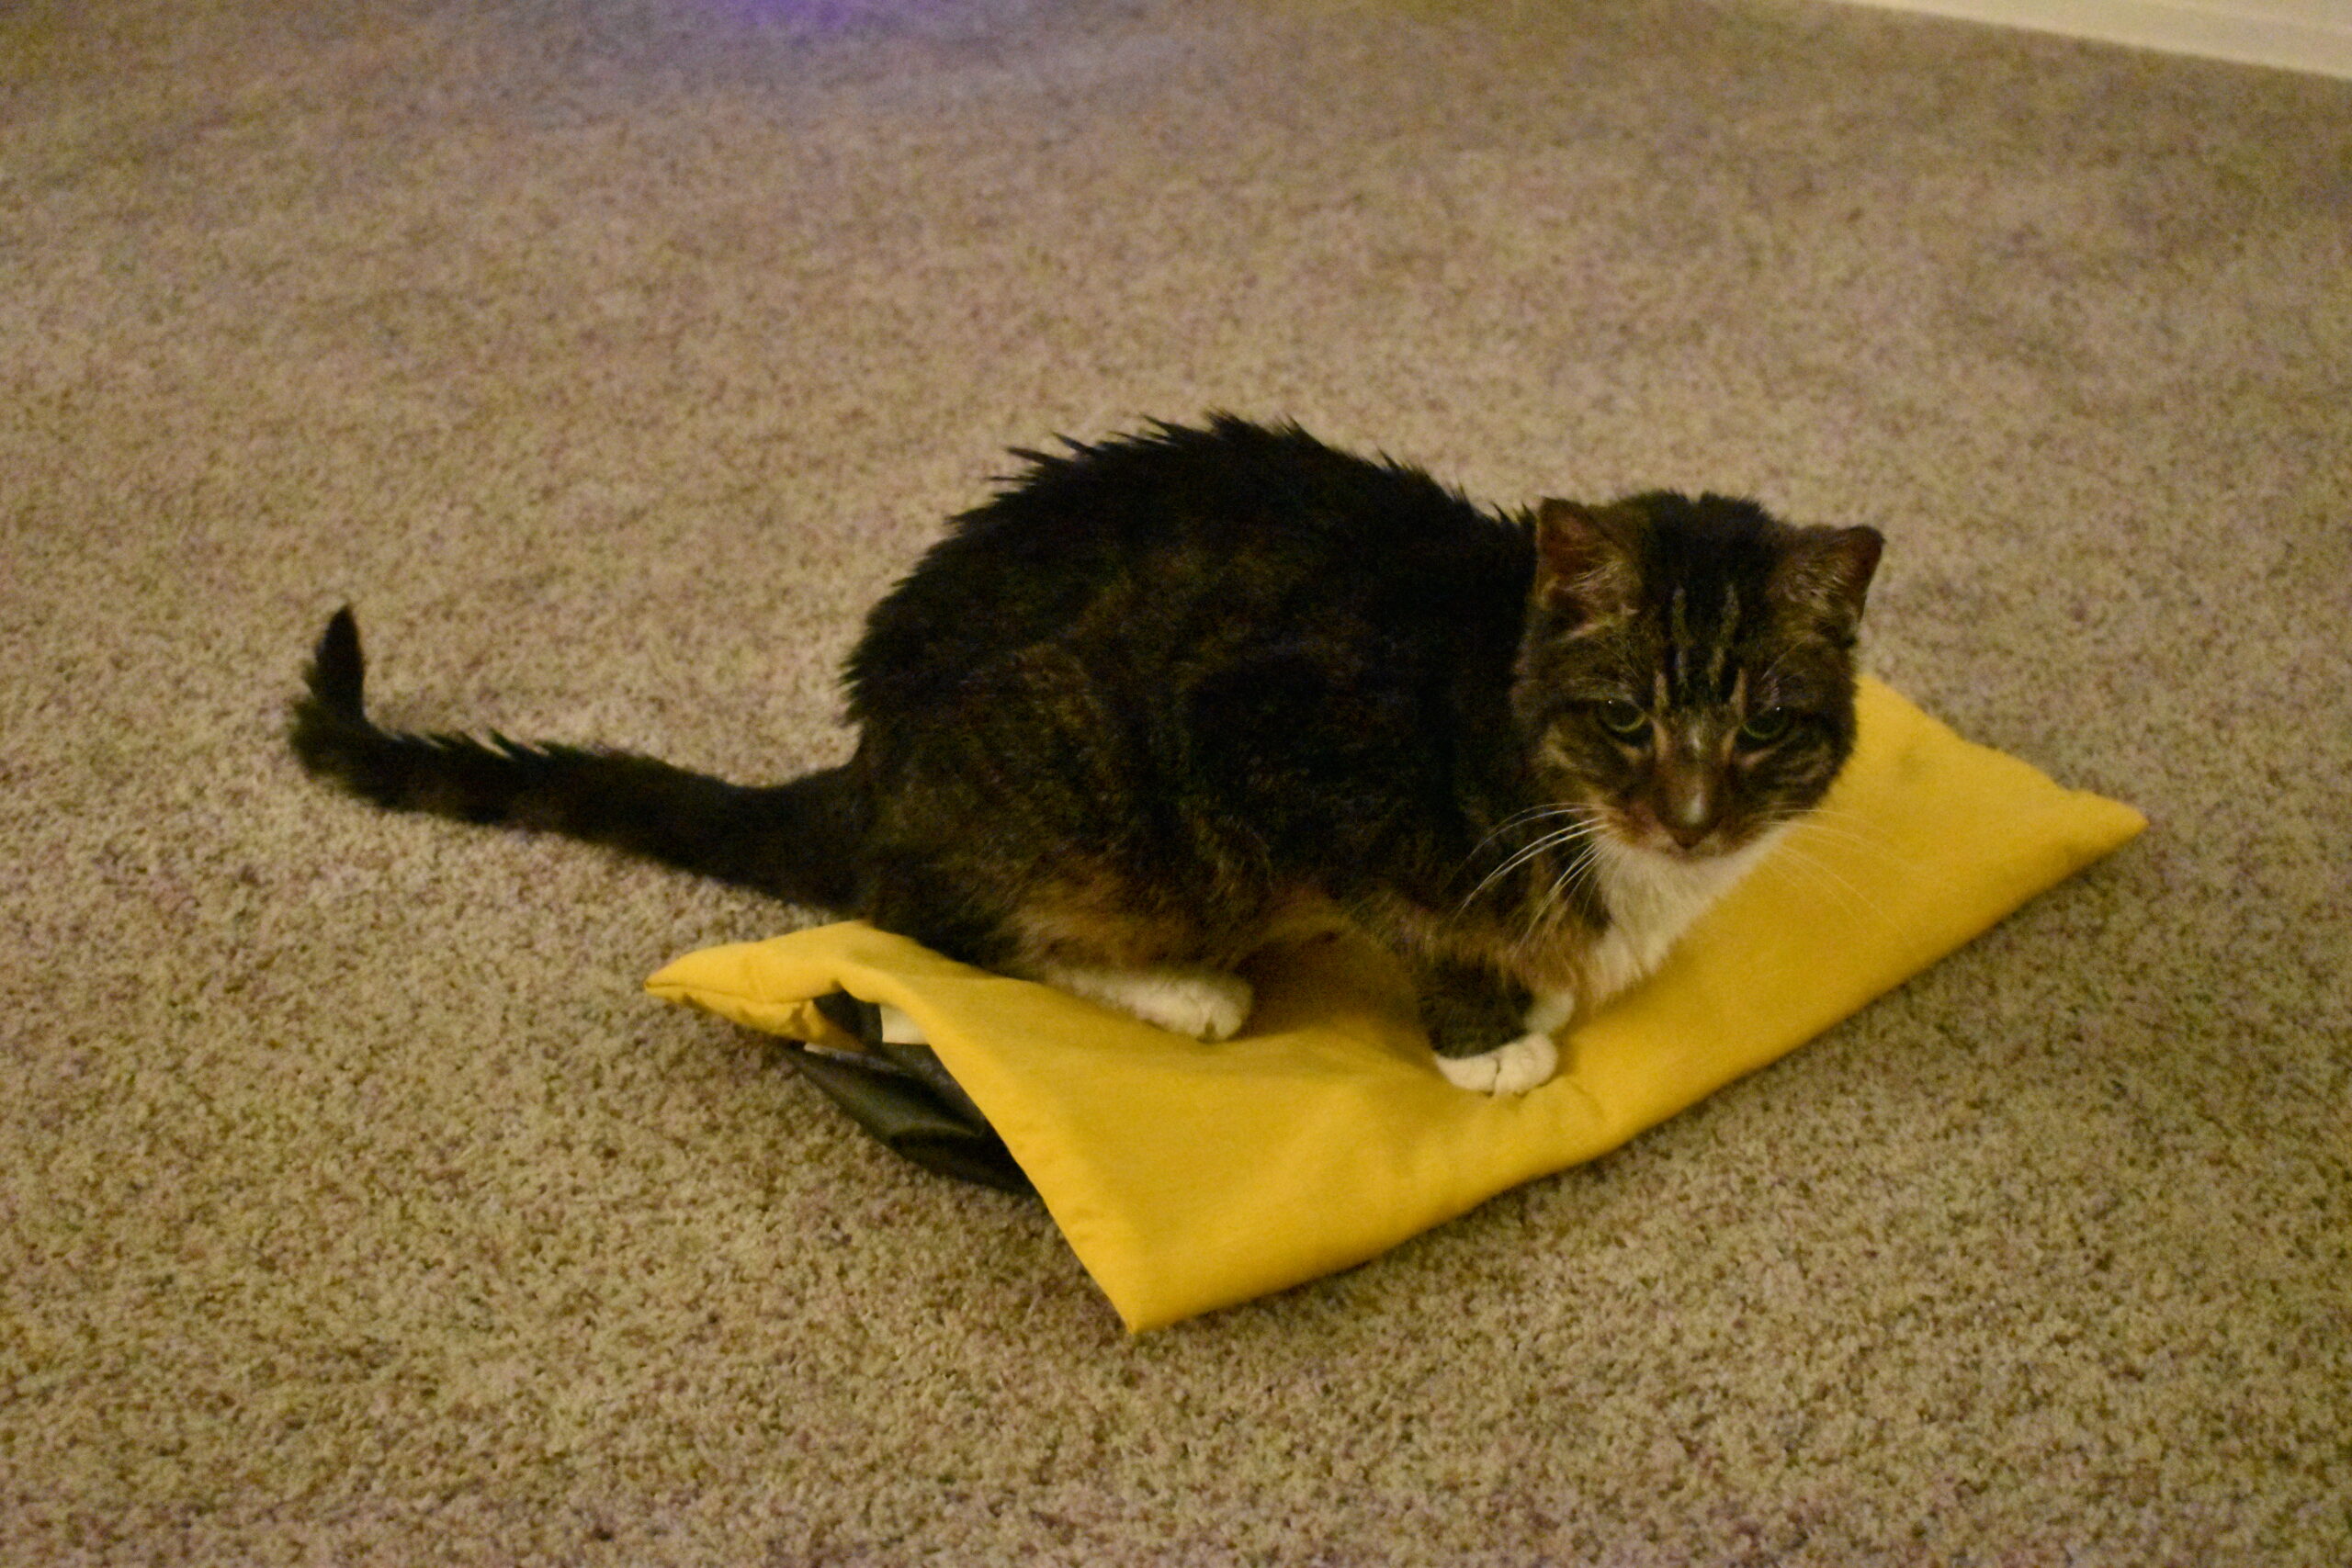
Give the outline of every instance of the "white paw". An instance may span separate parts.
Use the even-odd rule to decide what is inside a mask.
[[[1249,983],[1228,973],[1202,970],[1150,969],[1137,970],[1064,969],[1048,976],[1046,982],[1075,995],[1104,1005],[1170,1032],[1204,1042],[1226,1041],[1240,1032],[1255,1001]]]
[[[1463,1089],[1496,1096],[1522,1094],[1550,1080],[1558,1066],[1557,1048],[1549,1034],[1532,1032],[1496,1049],[1469,1057],[1437,1057],[1438,1066],[1450,1082]]]
[[[1128,998],[1129,1010],[1141,1020],[1175,1033],[1207,1042],[1224,1041],[1241,1032],[1255,1000],[1251,987],[1237,976],[1215,973],[1146,972]]]

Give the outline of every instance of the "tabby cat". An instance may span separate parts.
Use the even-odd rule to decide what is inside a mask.
[[[875,609],[847,667],[848,710],[859,739],[848,762],[770,787],[741,787],[628,752],[380,730],[365,716],[359,637],[347,608],[329,622],[293,714],[291,743],[306,767],[379,806],[572,835],[877,925],[964,961],[1034,979],[1204,1041],[1243,1031],[1253,998],[1237,966],[1301,909],[1336,908],[1410,967],[1444,1075],[1467,1089],[1521,1093],[1554,1075],[1557,1028],[1652,969],[1687,925],[1823,796],[1854,740],[1854,642],[1882,540],[1872,529],[1788,526],[1747,501],[1652,492],[1598,506],[1552,500],[1516,514],[1481,509],[1417,468],[1341,454],[1300,431],[1221,416],[1048,454],[1016,452],[1026,469],[967,513]]]

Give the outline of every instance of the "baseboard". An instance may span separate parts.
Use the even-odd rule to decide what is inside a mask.
[[[1938,15],[2154,49],[2352,79],[2352,0],[1848,0],[1852,3]]]

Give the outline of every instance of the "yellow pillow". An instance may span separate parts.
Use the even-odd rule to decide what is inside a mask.
[[[812,1003],[835,989],[900,1009],[914,1020],[1030,1177],[1070,1245],[1133,1331],[1144,1331],[1353,1266],[1515,1184],[1593,1158],[1791,1050],[1976,935],[2029,898],[2117,848],[2146,826],[2131,807],[2057,785],[2024,762],[1965,741],[1881,684],[1864,682],[1857,750],[1824,808],[1694,928],[1655,976],[1566,1032],[1560,1077],[1521,1099],[1490,1099],[1451,1087],[1435,1069],[1400,972],[1379,950],[1345,934],[1311,935],[1267,949],[1250,967],[1259,1003],[1244,1036],[1216,1045],[1184,1040],[1037,985],[986,974],[855,921],[686,955],[651,977],[648,989],[752,1027],[817,1043],[849,1043]]]

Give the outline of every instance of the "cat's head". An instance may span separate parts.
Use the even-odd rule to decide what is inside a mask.
[[[1547,500],[1532,521],[1537,560],[1513,702],[1540,788],[1552,799],[1579,807],[1621,844],[1692,861],[1740,849],[1817,803],[1850,751],[1854,734],[1854,643],[1883,539],[1873,529],[1789,526],[1748,501],[1654,492],[1596,507]]]

